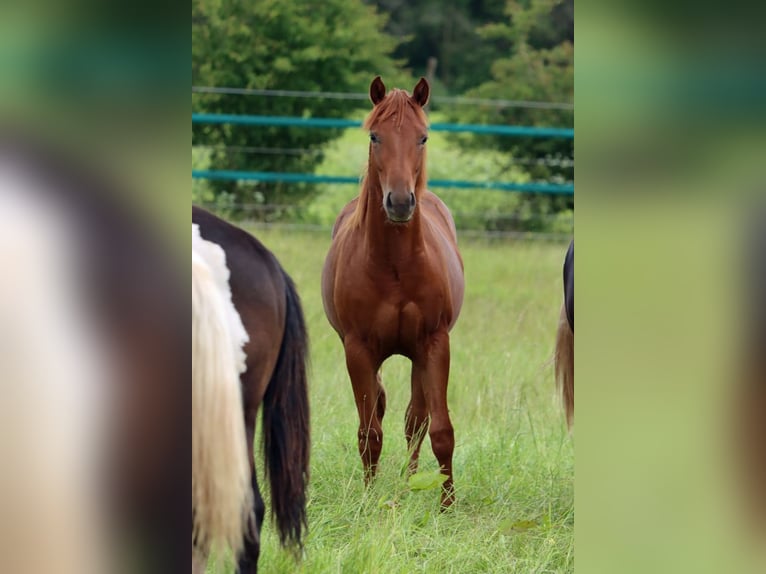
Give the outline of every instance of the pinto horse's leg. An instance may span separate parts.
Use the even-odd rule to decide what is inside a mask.
[[[385,411],[385,392],[382,386],[378,370],[380,366],[367,347],[357,340],[347,337],[344,343],[347,366],[353,389],[360,422],[358,433],[358,447],[365,471],[365,482],[369,482],[375,475],[382,447],[383,440],[382,421]]]
[[[248,456],[250,464],[251,482],[253,493],[253,507],[255,522],[250,521],[248,529],[238,561],[237,574],[257,574],[257,564],[260,552],[260,534],[265,512],[265,505],[258,488],[254,459],[254,440],[257,411],[253,409],[248,409],[246,417],[246,425]]]
[[[427,415],[428,411],[423,388],[425,373],[424,367],[413,360],[411,379],[411,399],[405,414],[405,435],[410,456],[408,471],[411,475],[417,471],[419,452],[428,426]]]
[[[453,480],[452,461],[454,446],[454,433],[447,406],[447,390],[450,362],[449,334],[445,332],[439,332],[430,341],[418,364],[423,366],[425,372],[423,389],[430,417],[429,434],[433,451],[439,463],[442,473],[448,476],[442,487],[441,504],[443,508],[449,507],[455,500]]]
[[[257,563],[260,552],[260,535],[265,513],[265,504],[259,491],[255,470],[252,473],[252,485],[254,496],[254,508],[255,524],[251,525],[249,534],[245,538],[243,549],[238,562],[238,574],[257,574]]]

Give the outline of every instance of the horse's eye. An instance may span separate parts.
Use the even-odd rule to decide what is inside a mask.
[[[423,136],[420,141],[420,145],[425,145],[425,144],[428,140],[428,136]]]
[[[370,141],[373,143],[379,143],[380,140],[379,139],[376,133],[370,133]]]

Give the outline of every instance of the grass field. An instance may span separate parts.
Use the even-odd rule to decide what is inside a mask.
[[[566,245],[557,243],[463,240],[461,246],[466,272],[466,295],[462,314],[452,334],[452,364],[448,402],[456,436],[454,467],[457,502],[447,513],[438,512],[439,490],[409,491],[402,470],[407,459],[403,420],[409,397],[409,362],[397,356],[384,363],[382,374],[388,402],[384,427],[384,443],[378,478],[368,490],[363,485],[362,468],[356,445],[357,417],[340,341],[324,317],[319,286],[321,267],[329,245],[329,233],[250,228],[276,254],[297,283],[309,327],[311,344],[312,463],[308,513],[310,530],[301,564],[279,549],[267,511],[259,571],[266,573],[373,573],[572,572],[574,568],[574,472],[573,439],[567,434],[555,390],[550,362],[562,296],[561,269]],[[421,455],[420,471],[434,471],[438,467],[426,437]],[[234,572],[230,561],[210,562],[207,573]]]

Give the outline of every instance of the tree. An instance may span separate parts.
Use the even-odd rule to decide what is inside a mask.
[[[397,45],[397,41],[382,32],[386,18],[359,0],[324,0],[320,2],[305,0],[192,0],[192,85],[203,86],[314,91],[365,92],[375,74],[381,74],[388,82],[409,84],[411,80],[391,56]],[[213,146],[210,157],[211,169],[232,169],[266,171],[311,172],[321,160],[321,147],[339,134],[339,130],[219,125],[193,125],[192,144]],[[365,100],[353,100],[196,93],[192,96],[192,109],[197,112],[315,117],[347,117],[355,110],[369,106]],[[212,183],[217,195],[226,194],[238,202],[273,204],[292,203],[311,194],[311,187],[268,183],[248,185],[217,181]],[[279,153],[252,153],[266,148],[283,150]]]
[[[493,60],[508,51],[507,42],[482,38],[477,32],[477,28],[503,17],[504,0],[365,0],[390,15],[385,30],[401,42],[393,55],[405,59],[407,65],[420,74],[426,73],[428,58],[435,57],[439,63],[436,72],[437,83],[435,87],[437,92],[442,88],[451,93],[461,93],[487,80]]]
[[[507,22],[485,25],[477,32],[486,39],[500,39],[512,45],[511,56],[494,60],[491,69],[492,79],[467,92],[466,96],[491,99],[519,100],[555,103],[572,102],[574,89],[573,0],[530,0],[524,3],[511,0],[506,5]],[[488,142],[494,148],[508,153],[508,163],[498,166],[497,177],[501,178],[514,165],[522,164],[532,180],[564,183],[572,181],[574,176],[574,144],[572,139],[544,139],[478,136],[461,138],[461,145],[468,147],[486,147]],[[451,120],[495,124],[558,127],[574,127],[574,115],[571,109],[550,108],[482,106],[451,111]],[[573,209],[572,196],[539,196],[527,195],[524,204],[533,220],[563,209]]]

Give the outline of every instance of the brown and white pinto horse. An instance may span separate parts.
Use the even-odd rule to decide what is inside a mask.
[[[428,428],[432,449],[446,478],[440,499],[444,508],[454,501],[452,457],[454,448],[454,433],[447,406],[447,390],[450,362],[449,332],[457,321],[464,295],[464,275],[453,218],[443,202],[426,189],[426,161],[427,121],[423,108],[429,99],[429,84],[421,78],[411,94],[397,88],[388,93],[379,76],[370,84],[370,97],[374,107],[364,126],[370,133],[368,169],[359,196],[344,208],[335,222],[332,244],[323,268],[322,293],[327,318],[342,340],[359,416],[358,444],[367,482],[374,476],[382,448],[383,434],[381,425],[387,400],[378,369],[389,356],[399,353],[412,361],[411,398],[406,414],[406,437],[411,454],[410,472],[416,471],[420,445]]]
[[[192,207],[192,219],[212,256],[205,272],[215,274],[215,249],[227,267],[218,273],[231,290],[217,297],[219,304],[208,315],[234,305],[232,309],[204,322],[204,312],[217,302],[194,275],[197,270],[193,265],[193,446],[193,545],[198,565],[203,562],[211,543],[218,542],[233,549],[238,556],[238,573],[255,574],[260,550],[260,534],[265,508],[257,485],[253,446],[257,413],[262,408],[264,460],[271,489],[271,510],[281,542],[299,547],[306,528],[306,497],[309,474],[309,409],[307,380],[308,338],[300,300],[292,281],[271,252],[250,234],[197,207]],[[197,381],[198,373],[213,372],[206,380]],[[225,358],[229,363],[228,371],[218,368]],[[207,326],[212,333],[200,332]],[[241,369],[233,369],[239,361]]]

